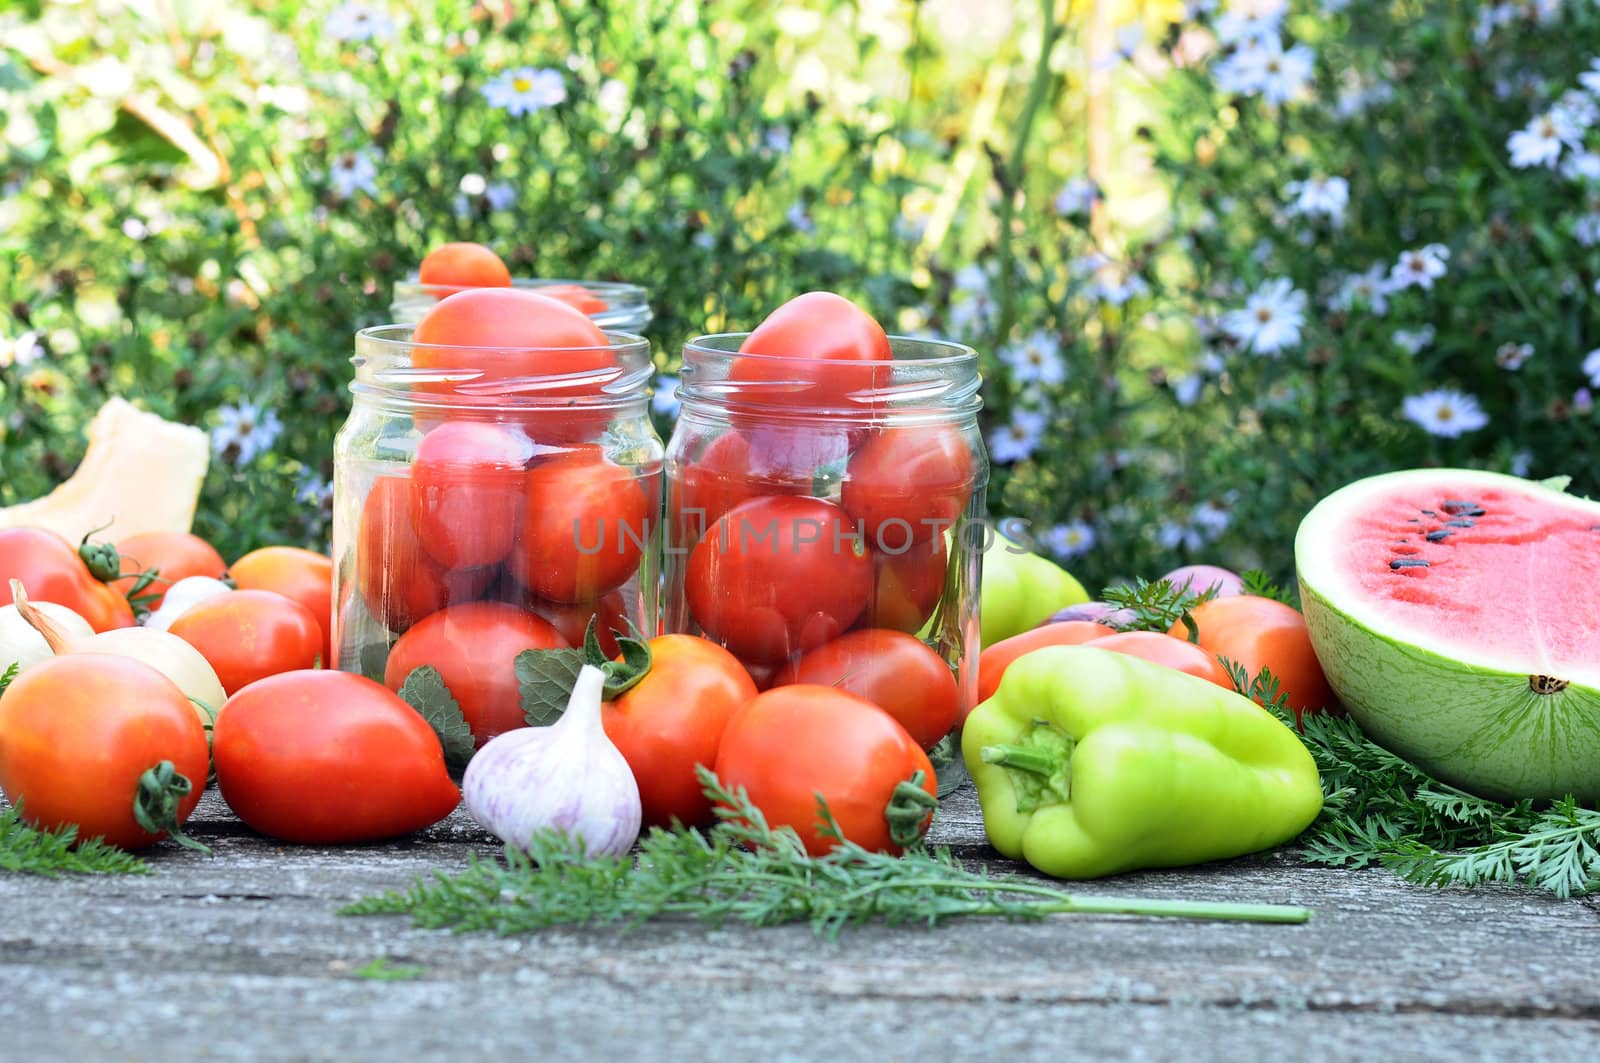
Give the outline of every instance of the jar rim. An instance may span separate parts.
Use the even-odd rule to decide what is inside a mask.
[[[910,358],[894,357],[888,364],[908,367],[925,366],[929,368],[958,367],[968,363],[976,364],[978,356],[976,349],[961,342],[937,337],[924,337],[887,334],[891,349],[913,344],[924,347],[941,349],[947,353],[925,358]],[[738,355],[742,358],[770,360],[774,362],[812,360],[801,354],[774,355],[763,353],[738,351],[738,347],[753,333],[748,331],[705,334],[692,337],[684,343],[683,350],[716,355]],[[729,342],[739,340],[732,347],[716,345],[716,341]]]
[[[570,278],[513,277],[508,287],[516,289],[537,291],[540,287],[574,286],[596,295],[609,295],[630,303],[643,303],[649,295],[643,286],[627,282],[576,279]],[[480,285],[453,285],[421,282],[419,274],[412,274],[395,284],[396,296],[403,289],[407,295],[439,294],[438,298],[468,290],[475,290]]]
[[[377,351],[446,350],[489,354],[499,352],[534,353],[567,352],[640,352],[648,354],[650,341],[641,335],[602,328],[601,333],[609,342],[604,345],[574,346],[496,345],[478,345],[455,343],[422,343],[411,340],[416,324],[389,323],[362,328],[356,332],[357,358],[361,355],[364,346]]]

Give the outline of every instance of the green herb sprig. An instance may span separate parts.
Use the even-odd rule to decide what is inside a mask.
[[[1569,796],[1540,809],[1531,800],[1505,804],[1472,794],[1442,782],[1368,739],[1351,718],[1312,712],[1299,717],[1300,736],[1318,765],[1325,794],[1325,809],[1301,839],[1304,856],[1315,864],[1352,868],[1382,865],[1409,882],[1437,886],[1474,886],[1491,883],[1529,886],[1565,898],[1600,890],[1600,811],[1584,808]],[[1293,727],[1297,717],[1267,669],[1246,684],[1242,667],[1224,660],[1237,686]]]
[[[149,871],[148,865],[136,856],[95,839],[77,842],[77,827],[69,826],[51,831],[37,829],[22,822],[18,807],[0,808],[0,871],[55,877],[64,873],[95,874],[143,874]]]
[[[0,673],[0,695],[3,695],[20,672],[19,662],[13,661]]]
[[[364,899],[342,910],[342,915],[408,915],[421,927],[513,934],[566,925],[637,925],[655,919],[694,918],[717,926],[731,921],[759,927],[806,921],[819,936],[836,937],[843,929],[877,921],[890,925],[936,925],[957,917],[988,916],[1027,921],[1064,913],[1118,914],[1297,924],[1309,918],[1309,910],[1286,906],[1135,899],[1075,895],[1036,880],[988,875],[962,867],[948,850],[914,846],[899,857],[867,850],[844,839],[824,801],[817,804],[823,832],[841,843],[826,856],[809,856],[794,829],[771,827],[741,789],[732,793],[703,767],[698,775],[705,792],[716,804],[719,822],[708,831],[652,829],[633,856],[591,858],[561,833],[536,834],[524,852],[508,846],[504,859],[473,859],[464,871],[417,881],[409,890]]]
[[[1122,622],[1107,621],[1121,631],[1151,631],[1166,632],[1181,621],[1187,630],[1190,643],[1198,641],[1198,627],[1190,613],[1195,607],[1216,597],[1216,587],[1209,587],[1202,591],[1195,591],[1187,587],[1181,589],[1166,579],[1150,582],[1138,577],[1133,585],[1108,586],[1102,593],[1101,599],[1117,610],[1125,610],[1132,615]]]

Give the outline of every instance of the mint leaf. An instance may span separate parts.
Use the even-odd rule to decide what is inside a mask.
[[[528,649],[518,654],[514,665],[520,693],[521,703],[527,722],[533,726],[546,726],[556,721],[564,712],[577,677],[585,661],[584,652],[578,649],[563,648],[559,649]]]
[[[408,674],[399,691],[399,696],[421,715],[437,735],[442,745],[447,765],[453,773],[462,770],[471,758],[475,747],[474,738],[459,706],[436,668],[424,664],[414,669]]]

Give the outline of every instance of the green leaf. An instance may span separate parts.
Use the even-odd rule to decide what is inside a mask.
[[[414,669],[408,674],[399,691],[399,696],[415,709],[436,733],[443,747],[446,763],[452,772],[461,771],[472,757],[475,747],[474,738],[459,706],[436,668],[424,664]]]
[[[1189,642],[1197,641],[1198,631],[1189,612],[1199,604],[1213,599],[1217,595],[1215,586],[1197,592],[1188,587],[1181,590],[1165,578],[1152,583],[1141,578],[1131,587],[1123,585],[1107,587],[1102,594],[1102,600],[1118,610],[1127,610],[1132,613],[1132,618],[1115,626],[1122,631],[1148,630],[1165,633],[1180,621],[1189,629]]]
[[[362,979],[378,981],[395,981],[412,980],[422,977],[426,972],[426,968],[418,965],[392,964],[387,956],[379,956],[363,966],[351,972],[353,977]]]
[[[1241,574],[1244,594],[1259,597],[1269,598],[1294,607],[1295,603],[1289,591],[1275,582],[1261,569],[1250,569]]]
[[[13,661],[5,669],[3,673],[0,673],[0,695],[3,695],[10,685],[20,672],[19,662]]]
[[[564,712],[577,677],[585,661],[585,654],[579,649],[563,648],[559,649],[528,649],[517,655],[514,666],[522,705],[527,722],[534,726],[546,726],[555,722]]]
[[[0,810],[0,871],[31,874],[53,877],[63,873],[92,874],[143,874],[149,871],[148,865],[136,856],[106,844],[97,838],[79,842],[76,827],[71,825],[52,831],[43,831],[22,822],[19,806]]]

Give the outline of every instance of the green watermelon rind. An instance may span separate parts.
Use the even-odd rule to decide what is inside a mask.
[[[1410,643],[1401,635],[1382,632],[1354,617],[1306,579],[1307,530],[1315,517],[1326,522],[1329,504],[1338,512],[1337,491],[1303,520],[1296,547],[1302,605],[1313,647],[1333,690],[1355,720],[1374,741],[1445,782],[1476,794],[1503,800],[1556,798],[1570,794],[1582,801],[1600,800],[1600,688],[1573,682],[1553,693],[1536,692],[1532,674],[1464,659],[1472,650],[1463,647],[1461,659]],[[1399,477],[1454,479],[1471,476],[1504,483],[1508,477],[1465,470],[1437,469],[1385,475],[1360,484]],[[1526,481],[1514,481],[1535,496],[1548,488]]]

